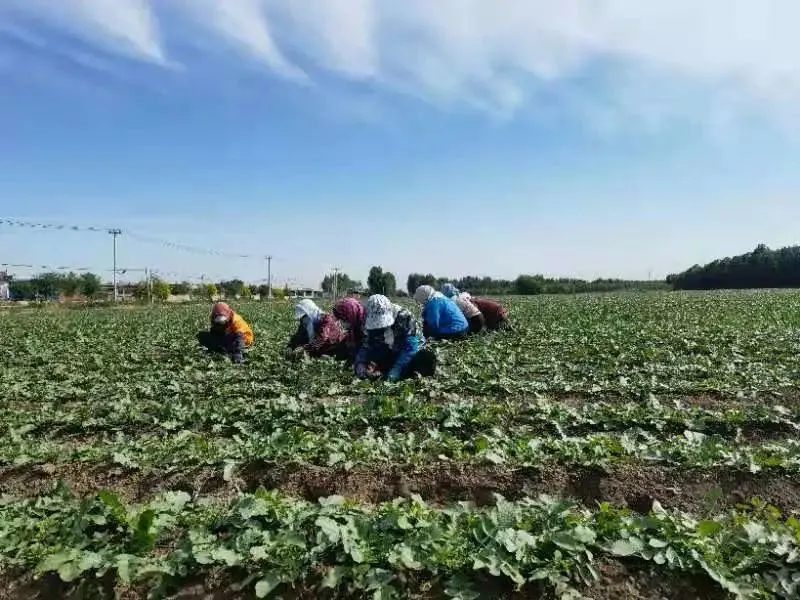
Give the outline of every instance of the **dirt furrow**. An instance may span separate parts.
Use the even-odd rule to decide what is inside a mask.
[[[116,491],[129,500],[140,501],[166,490],[183,490],[198,496],[209,496],[224,501],[243,491],[252,491],[262,486],[312,500],[331,495],[342,495],[366,503],[375,503],[413,494],[435,504],[466,500],[483,504],[492,502],[494,492],[511,499],[542,494],[574,499],[588,506],[603,502],[629,507],[639,512],[647,512],[655,499],[664,506],[705,514],[732,507],[757,497],[788,513],[800,513],[800,480],[776,471],[755,474],[731,469],[687,470],[633,463],[607,470],[548,464],[539,469],[515,469],[457,464],[439,464],[422,467],[359,467],[351,469],[252,463],[241,468],[229,482],[224,480],[221,469],[204,468],[174,473],[134,471],[103,464],[66,463],[0,469],[0,494],[27,497],[50,491],[59,480],[81,495],[90,495],[106,489]]]
[[[596,564],[600,579],[583,589],[584,596],[597,600],[724,600],[729,597],[723,590],[706,576],[683,573],[659,573],[650,566],[636,561],[619,561],[611,559],[600,559]],[[111,573],[99,580],[82,586],[61,582],[55,574],[35,579],[28,573],[0,573],[0,600],[16,600],[22,598],[33,600],[82,600],[88,596],[102,600],[145,600],[150,597],[146,586],[125,586],[116,581]],[[177,600],[253,600],[255,596],[252,584],[241,591],[239,583],[247,576],[244,572],[212,570],[191,580],[176,583],[168,597]],[[486,576],[481,585],[482,597],[503,600],[540,600],[547,597],[539,586],[529,585],[518,591],[513,590],[510,583]],[[416,582],[409,581],[409,591],[422,600],[435,600],[447,597],[439,585],[420,580]],[[302,584],[294,588],[288,588],[282,597],[294,600],[314,600],[339,597]]]

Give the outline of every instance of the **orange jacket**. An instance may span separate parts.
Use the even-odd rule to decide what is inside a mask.
[[[226,333],[231,334],[239,334],[243,336],[245,345],[249,347],[254,345],[254,335],[252,329],[246,321],[238,314],[234,313],[232,318],[229,321],[226,328]]]

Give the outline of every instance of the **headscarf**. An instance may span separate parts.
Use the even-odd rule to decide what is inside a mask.
[[[316,334],[315,330],[315,326],[322,317],[323,312],[311,299],[303,299],[295,305],[295,318],[302,321],[304,317],[308,317],[305,324],[309,340],[313,340]]]
[[[213,305],[211,317],[212,323],[220,325],[226,324],[233,318],[234,312],[229,305],[223,302],[218,302]]]
[[[453,298],[459,295],[460,292],[453,283],[445,283],[441,289],[441,293],[445,296],[449,298]]]
[[[433,287],[429,285],[422,285],[417,288],[414,294],[414,300],[419,304],[424,307],[428,302],[436,293]]]
[[[353,329],[359,329],[363,327],[366,319],[366,310],[362,304],[356,299],[351,297],[347,297],[339,300],[333,308],[333,315],[341,321],[348,324]]]
[[[365,326],[367,330],[384,329],[393,325],[396,317],[395,306],[388,297],[378,294],[369,297],[367,301]]]

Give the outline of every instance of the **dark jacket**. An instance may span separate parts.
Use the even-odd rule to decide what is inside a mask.
[[[506,308],[497,302],[492,300],[481,298],[471,297],[472,303],[476,305],[483,315],[486,321],[486,327],[489,329],[496,329],[508,321],[508,312]]]
[[[311,357],[319,357],[327,355],[338,355],[344,350],[346,335],[339,323],[332,315],[324,313],[314,327],[315,335],[314,339],[309,341],[305,325],[301,323],[295,333],[289,341],[288,346],[291,350],[301,346]]]

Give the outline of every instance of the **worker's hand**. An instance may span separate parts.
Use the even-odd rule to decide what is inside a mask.
[[[287,349],[285,353],[285,358],[288,360],[295,361],[301,358],[304,352],[302,347],[291,349]]]

